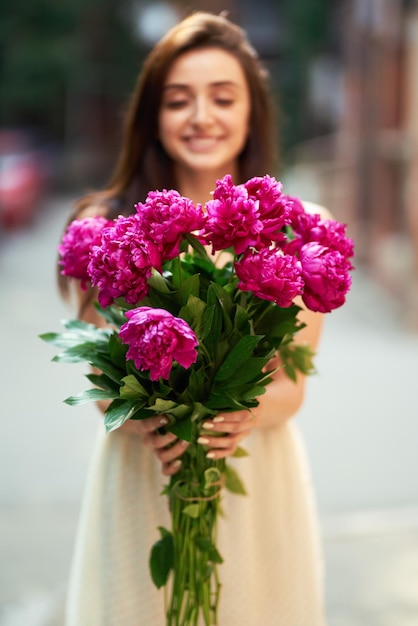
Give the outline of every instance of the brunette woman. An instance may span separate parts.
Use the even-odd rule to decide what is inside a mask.
[[[218,178],[230,173],[235,183],[276,171],[274,114],[264,69],[242,30],[223,17],[197,12],[179,23],[155,46],[144,64],[126,114],[123,143],[112,180],[105,190],[85,197],[76,206],[75,216],[129,214],[135,203],[144,200],[149,190],[174,188],[196,202],[207,202]],[[218,545],[225,561],[221,567],[222,589],[219,626],[320,626],[324,624],[321,565],[311,484],[299,435],[292,419],[302,403],[305,384],[304,376],[292,383],[280,369],[256,410],[256,420],[246,412],[228,413],[207,424],[202,442],[214,458],[230,457],[243,439],[250,456],[237,460],[236,467],[246,486],[249,496],[223,495],[225,518],[220,520]],[[142,421],[129,420],[120,429],[106,435],[101,424],[82,509],[70,583],[66,626],[160,626],[164,625],[163,594],[153,587],[148,570],[149,549],[158,538],[157,526],[168,526],[167,502],[160,495],[164,476],[177,472],[186,444],[171,434],[160,435],[157,430],[166,419],[162,415]],[[301,316],[307,325],[296,339],[317,346],[322,316],[304,310]],[[80,294],[79,317],[101,324],[92,304],[94,292]],[[63,291],[68,291],[68,284],[62,283]]]

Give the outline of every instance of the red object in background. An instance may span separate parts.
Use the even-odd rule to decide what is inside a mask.
[[[42,198],[46,191],[48,183],[45,157],[35,144],[29,133],[21,130],[0,130],[0,225],[5,228],[14,228],[30,223]]]

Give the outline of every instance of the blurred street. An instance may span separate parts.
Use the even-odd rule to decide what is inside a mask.
[[[346,306],[327,317],[317,365],[318,374],[310,380],[305,405],[297,419],[305,441],[316,489],[325,551],[329,626],[418,626],[418,388],[417,377],[418,337],[401,328],[398,306],[358,268]],[[81,497],[91,449],[100,420],[92,406],[68,407],[61,400],[84,389],[83,366],[51,363],[54,348],[38,340],[39,333],[61,329],[60,319],[73,316],[72,308],[62,303],[57,292],[55,280],[56,247],[73,199],[60,197],[47,200],[30,228],[14,232],[0,232],[0,273],[2,304],[0,311],[2,428],[0,490],[0,626],[62,626],[62,607]]]

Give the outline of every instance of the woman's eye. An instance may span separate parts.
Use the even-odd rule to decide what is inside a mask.
[[[234,104],[234,100],[229,98],[216,98],[215,101],[217,105],[222,107],[226,107],[230,106]]]
[[[169,109],[179,109],[184,108],[188,104],[187,100],[172,100],[174,101],[169,101],[165,103],[165,107]]]

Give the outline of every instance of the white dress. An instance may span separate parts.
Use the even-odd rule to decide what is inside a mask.
[[[222,503],[227,518],[220,520],[218,547],[225,561],[219,568],[222,585],[218,626],[325,626],[322,591],[322,568],[311,483],[303,449],[295,423],[290,421],[283,426],[267,430],[254,429],[243,445],[250,456],[231,460],[246,486],[248,496],[240,496],[225,492]],[[151,450],[142,445],[138,437],[116,431],[107,435],[101,427],[92,460],[82,508],[69,587],[66,626],[164,626],[164,590],[157,591],[150,579],[148,564],[150,548],[159,537],[157,526],[170,526],[166,498],[159,495],[167,479],[161,475],[160,465]]]

